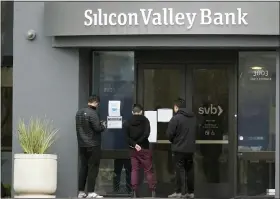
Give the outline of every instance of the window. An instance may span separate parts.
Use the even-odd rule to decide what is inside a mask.
[[[14,5],[14,1],[1,1],[1,101],[1,163],[1,177],[2,175],[1,183],[3,183],[5,187],[9,187],[11,183],[12,179],[12,137],[13,139],[12,127],[13,89],[13,84],[12,86],[13,78],[13,35]],[[11,195],[10,190],[6,190],[6,197]]]
[[[249,195],[253,196],[260,195],[267,195],[267,189],[275,189],[275,166],[273,153],[275,150],[275,111],[276,105],[275,101],[276,97],[276,52],[241,52],[239,55],[239,71],[238,102],[238,148],[239,154],[243,154],[238,158],[238,189],[239,195]]]
[[[106,120],[108,115],[108,102],[111,100],[117,100],[121,101],[121,115],[123,118],[123,120],[127,120],[131,116],[131,112],[134,99],[134,53],[125,51],[121,52],[111,51],[113,52],[98,52],[94,53],[94,73],[93,88],[95,93],[99,93],[101,100],[99,111],[100,116],[101,120]],[[108,129],[103,133],[102,142],[102,150],[121,149],[128,149],[125,138],[124,133],[122,129]]]
[[[276,68],[276,52],[241,52],[239,55],[239,67],[238,110],[238,121],[239,151],[275,151],[275,110],[276,88],[276,78],[275,74]]]
[[[125,51],[112,51],[110,52],[94,52],[93,60],[94,64],[93,69],[93,94],[99,94],[101,101],[100,106],[98,110],[101,120],[106,120],[108,115],[108,102],[111,100],[119,100],[121,103],[121,114],[123,121],[128,119],[131,115],[132,107],[134,100],[134,53]],[[131,191],[130,182],[131,163],[129,159],[118,159],[114,157],[110,159],[103,159],[100,164],[100,170],[97,181],[96,189],[98,193],[107,195],[126,194]],[[102,150],[127,150],[128,148],[125,136],[123,129],[106,129],[106,131],[102,133]]]

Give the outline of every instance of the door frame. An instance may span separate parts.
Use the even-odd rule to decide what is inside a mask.
[[[237,192],[237,128],[237,102],[238,96],[237,90],[238,86],[237,81],[238,75],[237,62],[210,62],[203,61],[199,62],[191,63],[159,63],[161,62],[153,63],[137,63],[136,74],[137,79],[136,88],[136,99],[137,103],[143,104],[144,100],[144,91],[143,93],[144,85],[144,69],[156,69],[158,68],[163,69],[174,68],[185,71],[183,72],[184,78],[183,76],[185,90],[180,92],[184,96],[186,100],[186,107],[191,109],[192,105],[193,85],[193,70],[201,68],[227,68],[227,70],[229,81],[229,91],[228,130],[228,141],[229,155],[228,159],[229,161],[228,172],[229,176],[228,187],[228,193],[227,197],[232,197],[236,196]],[[168,144],[168,140],[159,140],[161,144]]]

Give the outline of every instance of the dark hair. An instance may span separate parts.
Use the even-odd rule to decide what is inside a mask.
[[[179,98],[174,101],[174,105],[178,107],[179,108],[184,108],[185,106],[185,100],[181,98]]]
[[[95,95],[93,95],[89,97],[88,102],[89,103],[93,103],[94,102],[99,103],[100,101],[100,100],[99,96]]]
[[[141,113],[139,112],[143,111],[143,107],[139,104],[134,104],[132,110],[133,113]]]

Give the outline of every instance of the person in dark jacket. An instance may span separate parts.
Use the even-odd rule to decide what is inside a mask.
[[[185,104],[185,100],[178,98],[174,103],[174,110],[175,114],[170,121],[168,125],[167,131],[167,135],[171,144],[171,149],[174,154],[175,158],[176,170],[180,171],[180,175],[175,175],[179,178],[181,187],[181,198],[194,198],[194,180],[193,155],[195,151],[196,129],[197,129],[196,120],[194,113],[188,112],[186,108],[183,108]]]
[[[96,111],[96,109],[99,105],[100,100],[98,96],[95,95],[88,98],[88,106],[77,111],[76,116],[76,130],[78,142],[79,154],[80,159],[79,178],[79,193],[78,198],[101,198],[103,197],[94,192],[96,180],[98,174],[100,162],[101,146],[101,132],[103,132],[106,126],[100,122],[99,117]],[[84,191],[87,178],[88,178],[87,187],[87,195]],[[91,175],[89,175],[89,169],[93,170],[92,171]],[[89,160],[92,159],[92,161]]]
[[[139,178],[138,178],[140,166],[142,166],[151,191],[152,193],[152,197],[155,197],[155,191],[156,185],[155,176],[153,171],[152,158],[152,153],[149,147],[149,142],[148,138],[150,134],[150,123],[148,119],[143,115],[143,109],[141,105],[137,104],[133,106],[133,116],[126,122],[124,126],[127,137],[128,143],[131,149],[131,164],[132,168],[131,175],[131,183],[133,191],[133,197],[136,197],[138,188]]]

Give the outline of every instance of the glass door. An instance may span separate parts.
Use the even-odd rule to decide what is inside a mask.
[[[197,133],[197,150],[195,156],[195,196],[203,198],[211,197],[212,198],[221,198],[233,196],[234,174],[234,142],[234,125],[235,117],[234,110],[236,99],[233,94],[233,86],[234,72],[230,70],[230,68],[224,65],[219,66],[215,65],[203,65],[199,66],[192,66],[192,105],[194,113],[196,113],[198,121],[199,129]]]
[[[184,65],[172,64],[142,64],[138,66],[138,87],[137,98],[139,103],[143,104],[145,111],[152,111],[156,110],[160,108],[172,108],[174,100],[179,97],[185,98],[185,69]],[[158,122],[158,130],[157,143],[151,144],[153,151],[153,155],[154,167],[157,180],[157,197],[165,197],[170,193],[174,192],[175,180],[175,175],[173,167],[172,157],[170,144],[165,134],[167,127],[168,123],[162,123]],[[141,196],[149,196],[148,188],[145,182],[140,189],[141,193]]]
[[[236,77],[233,65],[191,65],[169,64],[142,64],[138,66],[137,101],[143,105],[145,110],[156,110],[159,108],[172,108],[174,100],[179,97],[186,99],[186,107],[191,108],[197,116],[200,128],[197,134],[197,150],[195,154],[195,196],[198,198],[226,198],[231,197],[235,194],[235,189],[236,139],[235,135],[236,129],[236,96],[235,87]],[[165,134],[168,123],[162,123],[158,122],[158,138],[157,143],[152,144],[154,165],[157,181],[157,197],[166,197],[175,191],[176,179],[170,144]],[[142,196],[149,196],[148,188],[142,173],[143,184],[140,190]]]

